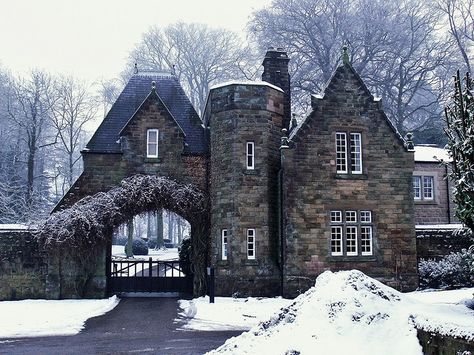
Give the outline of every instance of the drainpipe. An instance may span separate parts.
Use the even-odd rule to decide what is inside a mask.
[[[280,151],[280,169],[278,175],[278,205],[279,223],[280,251],[280,295],[283,296],[284,286],[284,248],[285,244],[284,233],[284,203],[283,188],[284,166],[284,157],[283,152],[285,149],[289,149],[289,143],[287,133],[287,129],[283,127],[282,132]]]
[[[450,191],[448,173],[448,167],[449,166],[445,165],[445,176],[446,180],[447,198],[447,208],[448,224],[451,224],[451,202]]]

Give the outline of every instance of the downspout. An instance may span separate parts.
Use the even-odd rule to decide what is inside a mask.
[[[280,248],[280,295],[283,296],[284,294],[284,269],[285,255],[284,250],[285,246],[284,225],[284,196],[283,189],[284,167],[284,150],[289,148],[289,142],[287,134],[287,129],[283,127],[282,132],[280,151],[280,169],[278,175],[278,207],[279,221],[278,228],[279,226]]]
[[[447,208],[448,224],[451,224],[451,202],[450,191],[449,182],[448,171],[448,167],[449,166],[445,165],[445,176],[446,180],[447,198]]]

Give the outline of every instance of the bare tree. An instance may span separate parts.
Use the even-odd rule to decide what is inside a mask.
[[[270,45],[278,45],[287,49],[291,57],[290,65],[294,101],[300,110],[306,110],[307,94],[321,92],[336,67],[340,64],[341,49],[344,44],[349,46],[351,63],[376,95],[382,96],[384,104],[390,118],[400,131],[423,129],[433,120],[441,121],[442,109],[439,100],[444,87],[446,73],[450,70],[450,58],[452,54],[452,47],[439,34],[437,26],[440,15],[433,6],[412,0],[406,0],[395,2],[364,0],[312,0],[296,1],[274,0],[269,8],[255,12],[248,28],[262,50]]]
[[[103,117],[105,117],[112,106],[118,97],[120,93],[120,88],[123,86],[121,80],[117,79],[110,79],[108,80],[101,80],[96,83],[98,93],[99,93],[103,113]]]
[[[21,79],[13,80],[10,84],[11,91],[8,96],[7,107],[8,115],[10,119],[18,129],[20,140],[26,146],[26,159],[27,173],[25,198],[27,206],[31,208],[33,205],[33,198],[35,183],[35,179],[43,177],[43,170],[37,167],[38,159],[40,151],[44,148],[55,144],[55,137],[51,133],[49,122],[49,116],[51,112],[51,104],[47,99],[49,91],[52,89],[52,80],[49,74],[39,71],[33,71],[28,79]]]
[[[468,72],[472,72],[472,64],[471,60],[474,47],[474,0],[438,0],[438,7],[445,15],[446,20],[449,27],[449,33],[457,47]]]
[[[130,54],[129,63],[131,69],[136,62],[139,69],[154,70],[170,70],[175,72],[197,111],[202,113],[210,86],[220,82],[232,79],[248,79],[254,77],[258,67],[252,49],[245,46],[235,33],[221,29],[214,29],[202,24],[193,24],[177,23],[164,28],[152,27],[143,36],[142,40]]]
[[[64,175],[67,182],[67,187],[71,186],[74,180],[77,175],[76,166],[80,158],[80,148],[82,147],[86,124],[95,118],[98,108],[98,101],[90,93],[90,88],[83,82],[69,76],[59,78],[54,84],[54,90],[51,90],[48,98],[51,111],[52,124],[56,130],[59,143],[58,149],[63,153],[66,159]]]

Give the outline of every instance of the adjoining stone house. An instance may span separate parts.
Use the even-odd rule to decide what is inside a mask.
[[[194,185],[209,193],[210,201],[210,265],[216,269],[216,293],[223,295],[277,295],[294,296],[310,287],[317,275],[326,270],[358,269],[404,291],[417,287],[416,253],[412,185],[414,162],[412,151],[384,114],[380,101],[376,101],[347,60],[335,71],[322,96],[312,96],[312,112],[299,126],[291,122],[289,58],[281,49],[270,49],[265,56],[262,82],[232,82],[211,88],[202,121],[198,116],[186,97],[175,76],[164,73],[137,73],[132,77],[83,152],[84,172],[59,204],[58,209],[67,206],[84,196],[108,189],[132,174],[156,174]]]
[[[415,166],[413,174],[413,193],[415,205],[415,221],[416,225],[441,225],[458,223],[455,213],[455,206],[452,193],[453,185],[451,181],[446,178],[448,171],[448,167],[440,163],[440,161],[448,162],[452,160],[445,149],[430,145],[417,145],[415,148]]]

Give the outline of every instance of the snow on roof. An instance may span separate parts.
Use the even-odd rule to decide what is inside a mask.
[[[430,145],[415,145],[415,162],[439,162],[439,160],[447,161],[451,161],[451,160],[446,149]]]
[[[3,231],[23,230],[28,230],[30,227],[28,225],[20,224],[0,224],[0,232]]]
[[[417,225],[416,224],[415,229],[420,230],[455,230],[463,228],[463,225],[459,223],[454,223],[452,224],[443,224],[423,225]]]
[[[248,85],[261,86],[265,86],[270,87],[281,92],[284,92],[281,88],[277,86],[264,81],[253,81],[247,80],[249,81],[230,81],[214,85],[209,89],[211,90],[222,87],[232,85]]]

